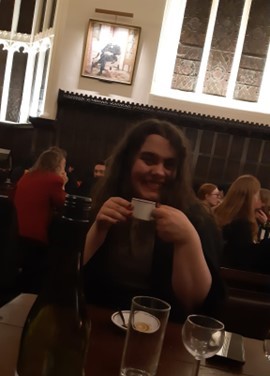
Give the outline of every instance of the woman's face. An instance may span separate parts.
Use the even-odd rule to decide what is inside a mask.
[[[57,170],[57,174],[61,176],[63,176],[66,172],[65,173],[66,164],[66,160],[64,157],[61,161]]]
[[[147,137],[136,156],[131,171],[131,182],[134,197],[154,201],[159,201],[161,190],[164,184],[175,177],[177,165],[176,158],[176,153],[168,140],[159,135],[153,134]]]
[[[213,207],[219,204],[221,200],[220,199],[220,193],[218,189],[218,188],[214,189],[210,194],[206,194],[205,196],[205,200],[209,203],[209,205]]]

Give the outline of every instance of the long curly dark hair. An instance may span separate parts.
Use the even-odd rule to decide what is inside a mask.
[[[154,119],[149,119],[133,125],[115,148],[111,156],[108,160],[106,172],[104,178],[100,180],[96,194],[93,198],[93,205],[92,210],[96,214],[104,202],[110,197],[119,196],[129,200],[132,198],[132,191],[130,175],[135,158],[140,149],[148,136],[154,134],[159,135],[168,140],[175,151],[177,160],[176,175],[174,179],[170,180],[161,193],[160,203],[169,205],[184,211],[194,202],[197,201],[191,183],[191,171],[189,143],[182,131],[170,122],[164,120]]]

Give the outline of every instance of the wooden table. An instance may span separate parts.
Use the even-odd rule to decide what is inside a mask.
[[[113,311],[108,309],[90,305],[89,308],[89,315],[92,325],[89,344],[89,351],[86,366],[86,376],[119,376],[119,371],[121,358],[125,336],[125,332],[113,325],[110,318]],[[19,342],[23,325],[30,308],[36,298],[36,295],[26,294],[21,294],[13,300],[0,309],[0,376],[14,376],[14,372],[18,353]],[[169,322],[167,329],[159,366],[157,376],[191,376],[194,361],[191,355],[184,349],[181,338],[181,325],[175,323]],[[264,356],[262,342],[248,338],[244,338],[244,342],[246,354],[246,361],[245,366],[238,368],[221,365],[215,366],[207,362],[201,366],[200,372],[200,376],[231,376],[235,375],[256,376],[270,376],[270,363]]]

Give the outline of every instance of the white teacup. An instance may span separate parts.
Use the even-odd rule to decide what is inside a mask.
[[[152,213],[153,209],[156,207],[156,203],[152,201],[145,200],[136,198],[132,198],[132,203],[134,208],[133,211],[133,217],[139,219],[147,221],[153,220]]]

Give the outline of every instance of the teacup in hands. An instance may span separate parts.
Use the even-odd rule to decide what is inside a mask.
[[[156,207],[156,203],[154,201],[150,201],[136,198],[132,198],[133,212],[133,217],[138,219],[148,221],[153,220],[152,213],[153,209]]]

